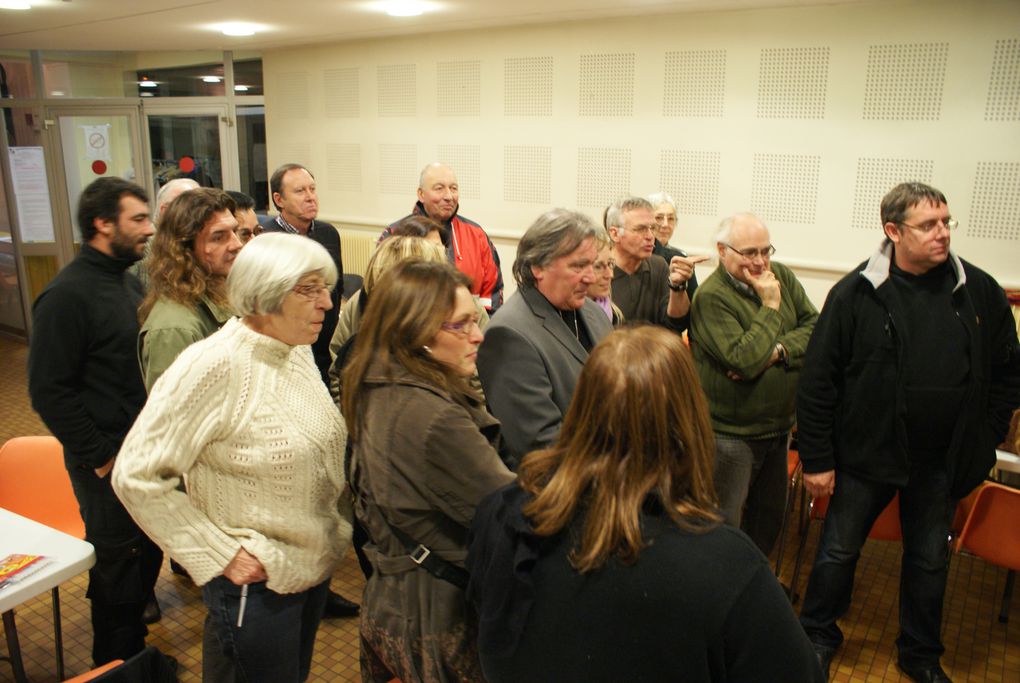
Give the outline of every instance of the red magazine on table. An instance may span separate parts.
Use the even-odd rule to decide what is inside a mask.
[[[36,572],[48,563],[48,557],[39,555],[17,554],[10,554],[0,560],[0,590]]]

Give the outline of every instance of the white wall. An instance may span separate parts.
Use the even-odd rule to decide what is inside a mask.
[[[324,218],[372,227],[397,219],[411,209],[419,168],[436,159],[452,164],[460,176],[462,213],[482,224],[498,242],[506,271],[513,259],[513,243],[537,215],[550,206],[577,207],[599,218],[603,207],[620,195],[668,190],[681,204],[675,244],[696,252],[708,251],[711,232],[721,216],[740,210],[754,210],[770,225],[778,259],[795,267],[818,305],[835,279],[873,251],[880,239],[878,200],[896,182],[921,179],[943,189],[961,226],[952,238],[958,253],[994,274],[1005,285],[1020,285],[1020,2],[968,2],[901,2],[675,15],[392,38],[273,51],[264,55],[269,166],[297,160],[316,172]]]

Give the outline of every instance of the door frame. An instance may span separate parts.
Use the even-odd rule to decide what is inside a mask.
[[[149,137],[149,116],[215,116],[219,126],[222,181],[222,189],[240,189],[240,175],[237,132],[235,122],[231,115],[231,108],[224,98],[216,98],[218,102],[182,102],[176,98],[153,98],[142,101],[142,112],[144,120],[145,154],[148,164],[147,169],[150,176],[148,187],[152,188],[151,169],[152,164],[151,149],[151,141]]]
[[[76,255],[74,236],[75,217],[72,208],[79,197],[69,197],[68,193],[64,154],[59,122],[60,118],[72,116],[126,116],[128,123],[135,177],[132,181],[146,189],[152,185],[147,136],[141,124],[141,105],[139,99],[132,99],[122,103],[99,101],[47,104],[44,108],[44,118],[46,157],[50,185],[51,207],[54,219],[56,247],[59,268],[66,266]]]

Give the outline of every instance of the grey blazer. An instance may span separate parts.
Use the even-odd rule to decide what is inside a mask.
[[[501,421],[503,435],[514,465],[528,452],[550,445],[556,438],[570,402],[583,365],[588,355],[554,307],[534,288],[521,288],[494,315],[485,332],[485,338],[479,350],[477,366],[490,411]],[[593,342],[597,343],[612,330],[608,316],[593,302],[587,299],[579,312]]]

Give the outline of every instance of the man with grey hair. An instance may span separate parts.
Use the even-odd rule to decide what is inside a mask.
[[[605,243],[605,232],[586,215],[563,209],[552,209],[538,218],[520,240],[512,272],[519,289],[492,318],[478,353],[477,366],[490,411],[499,419],[514,465],[531,450],[548,446],[556,439],[583,365],[592,349],[612,329],[607,316],[587,295],[588,288],[595,280],[594,267],[599,243]]]
[[[199,183],[190,178],[176,178],[168,181],[158,190],[155,201],[155,208],[153,216],[153,224],[158,231],[159,220],[168,205],[181,194],[200,187]],[[146,245],[145,252],[141,260],[135,263],[129,268],[129,272],[137,277],[145,290],[148,290],[149,280],[149,264],[152,241],[150,240]]]
[[[787,455],[791,428],[794,423],[797,384],[807,345],[818,314],[791,269],[770,260],[774,250],[767,227],[751,213],[740,213],[722,220],[715,239],[720,261],[719,267],[702,283],[692,309],[693,356],[709,406],[716,443],[715,485],[726,523],[744,529],[764,554],[768,556],[779,534],[786,505]]]
[[[426,215],[444,227],[440,235],[450,263],[472,280],[471,293],[476,296],[490,314],[503,304],[503,283],[498,252],[486,233],[479,224],[459,214],[459,186],[457,178],[452,169],[438,161],[425,166],[420,175],[417,193],[418,200],[410,216]],[[397,221],[384,230],[380,240],[390,236]]]
[[[616,262],[612,284],[612,300],[621,309],[625,320],[650,322],[681,333],[687,328],[690,299],[686,289],[696,264],[708,258],[673,256],[668,264],[661,258],[652,258],[655,242],[655,224],[652,204],[644,198],[630,197],[617,201],[608,208],[606,222]]]

